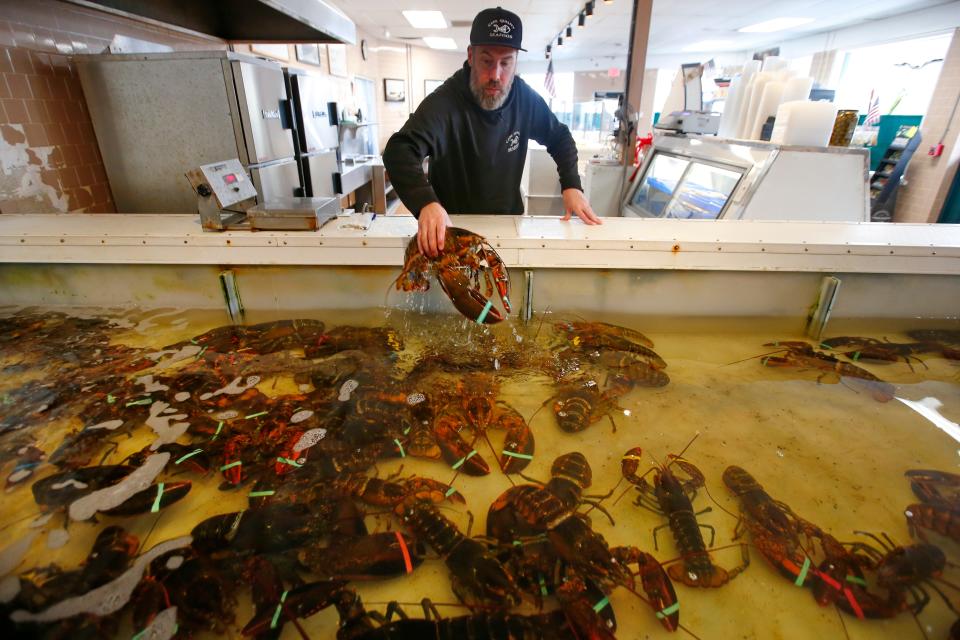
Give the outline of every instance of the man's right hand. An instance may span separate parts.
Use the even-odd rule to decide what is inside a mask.
[[[427,256],[432,258],[438,256],[444,247],[446,226],[453,226],[449,216],[441,204],[437,202],[432,202],[421,209],[419,216],[418,237],[417,235],[419,251]]]

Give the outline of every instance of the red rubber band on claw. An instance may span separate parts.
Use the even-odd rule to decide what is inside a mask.
[[[827,574],[823,572],[818,571],[817,574],[820,579],[828,585],[838,591],[842,590],[842,585],[837,581]]]
[[[409,551],[401,533],[395,530],[395,534],[398,540],[403,556],[406,573],[412,573],[413,569],[411,558]]]
[[[862,609],[854,597],[850,589],[846,587],[843,590],[846,597],[854,613],[858,619],[863,620],[865,617]]]

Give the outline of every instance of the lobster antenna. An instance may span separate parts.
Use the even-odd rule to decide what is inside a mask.
[[[533,419],[542,408],[546,406],[549,402],[555,398],[555,396],[552,396],[546,399],[531,416],[531,418],[526,422],[530,425]]]
[[[701,434],[698,430],[687,444],[681,451],[680,453],[675,455],[673,460],[667,465],[668,467],[673,464],[673,461],[682,458],[683,454],[687,451]]]
[[[2,527],[0,527],[0,531],[3,531],[14,525],[29,519],[38,517],[44,515],[42,512],[37,512],[35,513],[31,513],[8,523]]]
[[[922,623],[920,622],[919,617],[912,609],[911,611],[911,615],[913,618],[924,639],[925,640],[929,640],[929,637],[926,632],[924,628]]]
[[[633,486],[629,486],[613,501],[612,506],[615,506],[630,490]],[[614,488],[614,491],[619,485],[619,480],[617,484]],[[591,510],[593,508],[591,505]]]
[[[533,340],[536,340],[539,335],[539,333],[545,320],[546,316],[550,311],[552,305],[548,305],[545,309],[541,316],[537,331],[533,336]]]
[[[296,614],[291,612],[288,607],[287,603],[281,603],[282,608],[284,613],[288,616],[288,620],[294,625],[303,640],[311,640],[302,627],[297,618]]]
[[[754,359],[773,355],[779,353],[783,352],[788,351],[787,347],[782,349],[780,349],[766,353],[753,356],[721,365],[723,367],[741,363]]]
[[[704,483],[703,488],[710,499],[720,510],[732,517],[738,520],[741,518],[737,515],[728,510],[715,499],[710,492],[708,486]]]
[[[834,604],[834,609],[839,619],[846,639],[849,640],[850,636],[845,623],[844,618],[841,614],[839,608]],[[925,633],[924,636],[926,638]]]
[[[657,467],[665,468],[667,468],[663,466],[652,452],[648,450],[648,454],[652,459]]]
[[[393,601],[370,601],[366,602],[367,605],[376,606],[383,606],[388,605],[394,602],[398,605],[403,606],[420,606],[422,602],[408,602],[392,600]],[[468,608],[464,604],[451,602],[447,603],[443,602],[435,602],[431,601],[434,606],[441,607],[447,607],[464,609]]]
[[[165,512],[161,511],[156,518],[147,533],[140,545],[138,549],[137,555],[140,555],[141,551],[146,548],[146,544],[160,520],[163,516]]]

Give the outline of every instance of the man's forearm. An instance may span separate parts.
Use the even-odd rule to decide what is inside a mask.
[[[422,168],[423,158],[419,155],[416,145],[402,133],[395,133],[388,141],[383,154],[383,161],[391,182],[404,205],[409,209],[414,216],[418,217],[422,208],[428,204],[439,201]]]
[[[554,133],[550,142],[547,146],[547,150],[557,165],[561,190],[571,188],[582,190],[582,185],[577,166],[578,160],[578,154],[575,142],[566,127],[562,125]]]

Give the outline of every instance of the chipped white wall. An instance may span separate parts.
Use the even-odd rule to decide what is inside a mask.
[[[2,176],[0,176],[0,199],[3,213],[52,212],[68,212],[68,197],[54,184],[45,183],[43,171],[53,171],[49,158],[54,149],[54,146],[29,146],[23,124],[2,124],[0,128],[2,143],[0,147],[0,164],[2,164]]]

